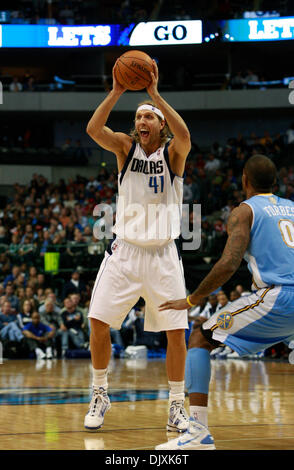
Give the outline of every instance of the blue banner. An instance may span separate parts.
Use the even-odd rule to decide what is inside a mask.
[[[0,25],[0,47],[11,48],[43,48],[129,46],[141,46],[199,44],[216,40],[224,42],[229,41],[239,42],[258,41],[271,41],[290,40],[294,39],[294,17],[279,17],[275,18],[260,18],[233,20],[207,21],[203,22],[199,20],[151,22],[142,22],[138,24],[133,23],[128,25],[74,25],[70,26],[58,25],[14,25],[8,24]]]
[[[58,25],[54,26],[42,25],[4,25],[0,26],[0,47],[13,48],[40,48],[53,47],[57,48],[64,47],[88,47],[111,46],[127,46],[129,43],[129,35],[135,25],[131,24],[127,26],[121,25],[106,25],[68,26]]]
[[[221,32],[222,36],[221,40],[224,41],[245,42],[258,41],[260,42],[265,41],[273,41],[290,40],[294,39],[294,17],[280,17],[276,18],[261,18],[251,19],[229,20],[223,20],[216,22],[210,22],[210,31],[206,31],[206,37],[211,37],[208,33]],[[214,27],[212,32],[212,23],[214,23]]]

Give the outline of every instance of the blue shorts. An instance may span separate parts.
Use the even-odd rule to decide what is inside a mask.
[[[294,339],[294,286],[273,286],[261,289],[247,296],[243,296],[229,304],[215,314],[202,325],[203,329],[211,331],[213,339],[229,346],[241,356],[261,351],[277,343],[284,342],[287,344]]]

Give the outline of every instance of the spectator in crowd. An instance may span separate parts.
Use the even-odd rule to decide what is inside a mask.
[[[9,301],[5,301],[1,307],[0,318],[0,334],[1,340],[7,340],[12,341],[21,342],[24,336],[23,335],[21,329],[22,326],[20,320],[19,315],[13,310]]]
[[[27,300],[30,301],[31,304],[33,309],[36,310],[38,309],[38,305],[37,301],[34,296],[34,289],[30,285],[26,285],[28,286],[25,289],[25,295],[23,301],[22,299],[22,303]]]
[[[211,154],[208,155],[208,159],[205,165],[204,170],[208,173],[206,174],[211,175],[215,173],[220,167],[220,161],[219,159],[215,157],[215,155],[211,153]]]
[[[54,332],[52,339],[52,345],[55,352],[57,355],[57,350],[60,345],[59,341],[62,335],[62,332],[60,328],[62,323],[62,319],[61,315],[60,310],[56,305],[53,299],[48,296],[45,302],[39,310],[40,317],[42,323],[49,326]],[[41,309],[42,313],[40,313]]]
[[[66,298],[64,301],[65,310],[61,313],[62,321],[61,327],[62,345],[62,358],[64,358],[69,347],[69,343],[70,339],[75,348],[80,349],[84,349],[85,341],[83,328],[84,326],[82,313],[78,311],[70,298]]]
[[[30,351],[35,353],[37,359],[53,359],[52,345],[52,341],[54,334],[54,330],[50,326],[46,325],[40,321],[40,316],[38,312],[34,311],[31,317],[31,321],[26,324],[23,329],[23,335],[25,336],[28,347]]]
[[[53,305],[53,310],[54,314],[59,315],[61,314],[62,310],[60,307],[56,297],[56,294],[51,291],[44,293],[45,297],[45,299],[43,303],[39,306],[39,310],[38,310],[41,316],[45,313],[46,310],[45,305],[47,301],[51,302]]]
[[[75,231],[74,240],[67,243],[67,251],[68,255],[72,257],[73,266],[74,265],[82,265],[83,262],[85,258],[85,254],[87,253],[87,245],[85,241],[84,237],[81,231],[77,229]]]
[[[45,301],[45,296],[44,289],[42,288],[36,288],[36,293],[35,298],[38,304],[39,305],[43,304]]]
[[[21,92],[23,89],[23,87],[19,80],[20,79],[16,76],[14,76],[12,81],[9,87],[9,90],[12,92]]]
[[[6,232],[6,228],[2,226],[0,226],[0,245],[2,244],[6,245],[7,244],[9,239],[8,238]]]
[[[21,321],[23,325],[24,326],[32,321],[32,313],[34,309],[33,310],[33,305],[32,301],[28,299],[24,299],[23,304],[20,311],[20,315]]]
[[[247,84],[251,82],[258,82],[259,78],[258,75],[251,70],[247,70],[244,80],[245,84]]]
[[[70,295],[72,293],[79,293],[82,297],[84,293],[85,295],[86,289],[85,283],[80,279],[80,274],[78,271],[74,271],[71,276],[71,278],[69,282],[65,283],[62,294],[62,298],[64,299]]]
[[[223,292],[222,290],[217,293],[217,300],[218,302],[216,310],[217,311],[221,309],[230,303],[228,298],[224,291]]]
[[[27,280],[30,281],[30,285],[35,287],[38,281],[38,276],[37,278],[38,273],[36,267],[34,266],[30,266],[29,269],[28,276]]]
[[[27,77],[23,87],[23,91],[25,91],[34,92],[36,89],[35,77],[32,75],[28,77]]]
[[[20,304],[19,300],[17,296],[14,292],[15,290],[12,282],[8,282],[6,285],[5,292],[6,299],[10,302],[11,306],[12,309],[16,311],[15,312],[19,313],[20,308]]]
[[[251,292],[245,289],[243,285],[239,284],[237,286],[236,284],[235,291],[239,294],[241,295],[239,296],[244,296],[252,294],[251,293]]]
[[[8,248],[7,253],[11,262],[14,264],[14,268],[19,268],[15,264],[18,260],[19,238],[18,234],[14,233],[16,234],[12,234],[11,241]]]
[[[17,296],[20,303],[21,306],[23,303],[23,301],[25,297],[25,288],[23,287],[19,287],[15,289],[16,296]]]
[[[287,143],[289,145],[293,145],[294,143],[294,122],[293,122],[290,127],[291,128],[287,129],[286,133]]]
[[[10,274],[6,276],[3,283],[3,284],[5,288],[8,282],[12,282],[14,283],[21,272],[20,267],[17,265],[13,265],[12,269]]]
[[[57,332],[61,324],[61,316],[60,312],[56,311],[54,302],[50,299],[47,299],[44,304],[44,309],[42,309],[42,313],[40,313],[41,308],[39,310],[41,322],[48,325],[52,328],[54,328]]]
[[[18,254],[22,262],[29,263],[33,262],[33,257],[35,249],[35,247],[32,240],[32,236],[30,235],[26,235],[23,239],[23,244],[21,241],[20,246],[20,247],[18,251]]]
[[[243,76],[241,71],[238,71],[235,76],[234,74],[231,80],[231,87],[234,89],[241,89],[245,87],[246,85],[246,81],[244,77]]]
[[[35,289],[39,289],[40,288],[44,289],[45,287],[46,280],[45,279],[45,275],[42,273],[38,273],[37,276],[35,287]]]
[[[83,321],[85,326],[84,329],[88,328],[87,327],[88,321],[87,315],[88,311],[88,309],[84,308],[81,303],[81,295],[78,293],[73,293],[69,295],[69,296],[76,310],[77,311],[81,313],[83,317]]]
[[[239,299],[241,295],[239,291],[235,289],[233,289],[230,293],[229,297],[231,302],[238,299],[238,297]]]

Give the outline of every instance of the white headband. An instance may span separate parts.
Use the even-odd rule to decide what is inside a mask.
[[[165,120],[163,113],[157,108],[151,105],[147,104],[142,104],[137,110],[137,112],[141,110],[149,110],[153,112],[159,116],[162,120]]]

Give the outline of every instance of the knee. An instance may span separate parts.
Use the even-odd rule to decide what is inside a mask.
[[[184,343],[185,345],[185,330],[183,329],[179,329],[181,330],[171,330],[166,332],[167,336],[168,344],[174,347],[181,347]]]
[[[109,336],[110,334],[110,326],[107,324],[99,320],[92,318],[90,318],[90,324],[91,334],[92,338],[98,339],[102,337]]]
[[[213,347],[206,339],[203,335],[199,326],[198,328],[194,329],[191,334],[189,338],[188,347],[188,349],[197,348],[199,348],[208,349],[209,351],[213,349]]]

